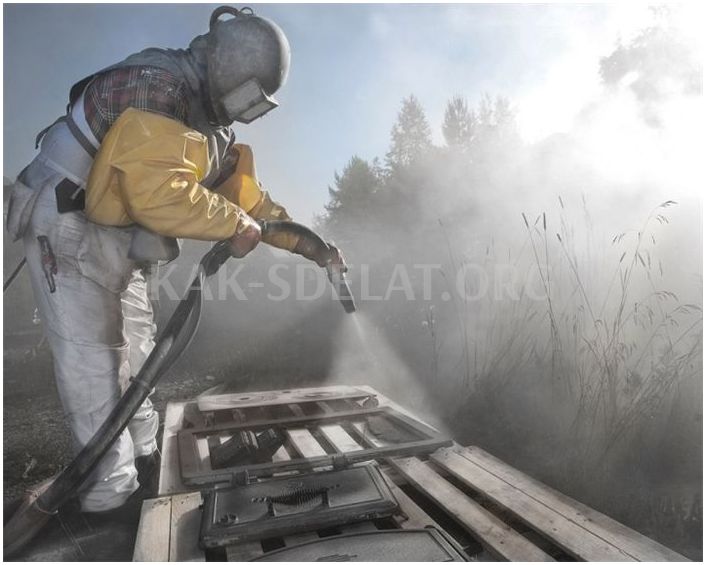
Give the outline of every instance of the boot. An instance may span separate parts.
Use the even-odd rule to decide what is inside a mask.
[[[140,485],[138,492],[142,491],[142,498],[152,498],[157,496],[161,456],[159,451],[157,449],[149,455],[135,458],[135,464],[138,474],[138,481]]]

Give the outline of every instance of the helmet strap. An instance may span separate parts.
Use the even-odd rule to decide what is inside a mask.
[[[244,7],[240,10],[232,6],[223,5],[215,9],[212,14],[210,18],[209,26],[209,30],[212,30],[220,17],[225,14],[229,14],[234,17],[238,17],[244,15],[254,15],[253,10],[249,7]]]

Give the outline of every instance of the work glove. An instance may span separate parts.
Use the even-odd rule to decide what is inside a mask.
[[[345,273],[348,269],[344,259],[339,249],[331,243],[327,243],[327,249],[323,250],[313,242],[307,240],[307,238],[301,237],[293,250],[293,252],[315,262],[319,267],[332,268],[340,273]]]
[[[236,233],[229,239],[231,256],[241,258],[245,256],[255,248],[260,241],[261,237],[261,229],[258,223],[248,215],[244,214],[240,217],[236,230]]]

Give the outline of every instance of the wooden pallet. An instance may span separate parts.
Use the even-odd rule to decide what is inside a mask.
[[[550,561],[555,560],[612,561],[686,561],[684,557],[596,511],[538,482],[476,447],[454,446],[436,451],[429,456],[388,458],[381,461],[383,473],[399,503],[399,512],[391,519],[352,525],[335,532],[313,531],[287,537],[235,545],[209,558],[242,561],[258,557],[274,549],[308,541],[322,536],[364,529],[417,528],[433,526],[445,531],[474,560]],[[176,452],[176,434],[183,425],[200,425],[204,420],[224,418],[224,413],[194,410],[194,402],[168,405],[163,446],[163,463],[159,499],[145,501],[135,551],[135,560],[184,561],[203,560],[207,557],[198,546],[201,495],[197,492],[189,493],[179,479]],[[318,457],[332,446],[343,454],[385,444],[367,433],[361,423],[344,427],[329,419],[314,435],[306,428],[287,430],[287,445],[276,454],[277,460],[284,461],[296,457]],[[282,405],[268,392],[269,406],[248,406],[247,411],[231,409],[225,399],[209,398],[209,406],[217,406],[234,417],[246,419],[254,415],[311,413],[312,406],[302,407],[300,403]],[[316,401],[317,410],[329,414],[354,408],[355,399]],[[368,387],[358,387],[376,395],[380,405],[402,409]]]

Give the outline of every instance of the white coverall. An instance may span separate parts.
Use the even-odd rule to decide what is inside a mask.
[[[25,184],[40,192],[23,238],[31,282],[45,333],[52,349],[57,387],[72,433],[77,451],[90,440],[116,404],[132,376],[136,375],[154,345],[155,326],[144,275],[131,260],[125,259],[131,236],[130,228],[100,226],[88,221],[83,211],[61,213],[57,211],[55,186],[66,178],[84,187],[93,161],[75,140],[66,125],[60,122],[54,125],[43,139],[41,151],[25,174]],[[158,414],[154,411],[151,401],[147,398],[122,434],[102,460],[79,494],[82,510],[90,512],[109,510],[121,506],[138,487],[134,458],[151,454],[157,447]],[[56,261],[55,292],[51,293],[42,266],[41,252],[37,236],[47,236]]]

